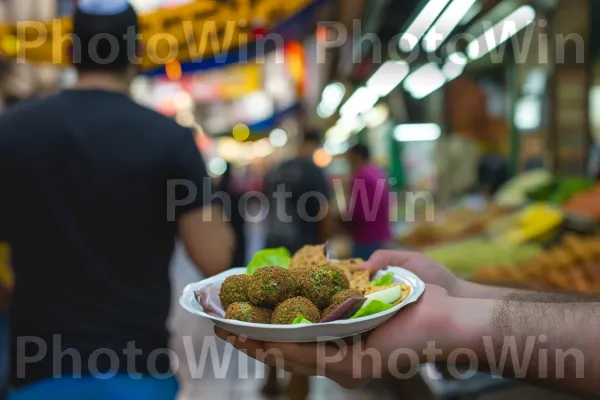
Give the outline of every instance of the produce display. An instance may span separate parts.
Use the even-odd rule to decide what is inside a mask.
[[[505,285],[530,288],[538,290],[567,291],[572,291],[584,293],[600,293],[600,237],[587,237],[571,234],[565,236],[561,244],[524,262],[511,265],[500,265],[494,264],[475,273],[472,278],[477,281],[488,284]]]
[[[570,214],[576,216],[590,219],[596,221],[600,220],[600,185],[597,185],[590,189],[573,196],[564,206],[565,211]]]
[[[529,194],[537,189],[541,189],[546,187],[554,182],[554,178],[552,174],[545,170],[541,169],[520,174],[509,181],[498,191],[494,197],[495,202],[499,205],[505,207],[519,207],[524,205],[530,201]]]
[[[267,249],[257,253],[247,268],[245,275],[228,276],[222,283],[220,289],[212,286],[203,288],[195,292],[197,301],[201,304],[205,312],[217,317],[251,323],[284,325],[324,323],[347,319],[358,319],[386,311],[405,300],[410,293],[410,286],[394,283],[394,275],[390,272],[377,280],[370,281],[369,272],[358,270],[364,260],[327,260],[324,246],[307,246],[291,257],[285,249]]]
[[[582,178],[561,176],[553,177],[553,180],[546,185],[533,189],[527,192],[527,195],[530,200],[541,202],[545,202],[557,204],[563,204],[566,202],[576,194],[591,188],[594,184],[594,182],[590,180]]]
[[[492,222],[508,214],[510,210],[492,204],[483,211],[477,212],[467,208],[458,208],[449,213],[446,217],[435,222],[429,222],[419,225],[406,236],[399,238],[400,244],[417,249],[425,248],[440,243],[457,240],[478,234],[483,233]]]
[[[517,214],[511,226],[497,238],[497,240],[514,245],[518,245],[542,238],[546,235],[551,234],[563,223],[565,219],[562,211],[558,208],[549,204],[540,202],[527,207]]]
[[[446,266],[456,274],[465,277],[469,277],[485,266],[493,265],[503,265],[507,266],[516,264],[531,259],[542,252],[541,246],[534,244],[515,245],[496,241],[491,241],[480,239],[474,239],[433,247],[425,251],[426,255]]]

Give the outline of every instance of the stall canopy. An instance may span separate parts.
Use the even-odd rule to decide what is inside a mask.
[[[144,72],[149,75],[165,75],[165,65],[174,62],[180,63],[182,73],[200,71],[235,63],[246,62],[274,49],[286,41],[303,36],[317,5],[326,0],[234,0],[230,1],[202,0],[178,7],[161,10],[140,16],[141,35],[146,47],[146,53],[141,61]],[[69,52],[72,23],[71,18],[61,18],[49,22],[29,21],[0,25],[0,55],[36,63],[50,63],[67,66],[70,62]]]

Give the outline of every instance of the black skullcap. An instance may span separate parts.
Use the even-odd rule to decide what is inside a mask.
[[[76,68],[80,71],[117,71],[126,69],[136,58],[136,52],[137,36],[139,32],[139,25],[137,13],[127,1],[121,0],[81,0],[76,9],[73,19],[73,32],[74,36],[73,49],[73,60]]]

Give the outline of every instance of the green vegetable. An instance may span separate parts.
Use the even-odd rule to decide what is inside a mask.
[[[250,262],[247,267],[246,274],[251,276],[258,269],[269,266],[274,266],[286,268],[289,268],[291,260],[291,256],[288,250],[284,248],[279,248],[275,249],[265,249],[256,253]]]
[[[384,275],[380,278],[376,280],[371,283],[372,286],[385,286],[390,285],[394,283],[394,276],[392,272],[391,272]]]
[[[590,188],[594,185],[594,181],[582,178],[570,177],[559,177],[557,180],[557,186],[555,190],[552,194],[548,199],[548,201],[553,203],[562,204],[566,203],[570,198],[576,194],[586,190]]]
[[[360,309],[355,315],[350,318],[352,319],[356,319],[373,315],[386,311],[392,308],[394,304],[386,304],[378,300],[374,300],[369,302],[366,306]]]
[[[302,315],[298,315],[294,320],[292,323],[293,325],[306,324],[313,324]]]

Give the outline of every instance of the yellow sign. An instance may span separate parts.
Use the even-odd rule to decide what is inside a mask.
[[[143,69],[147,70],[162,66],[173,60],[186,61],[214,58],[218,61],[221,56],[225,62],[225,54],[234,49],[242,48],[254,41],[253,30],[256,27],[264,28],[268,31],[295,15],[311,4],[314,0],[234,0],[225,2],[220,0],[197,0],[191,4],[147,14],[140,17],[140,26],[142,39],[146,47],[146,53],[140,61]],[[70,18],[62,18],[49,22],[27,21],[0,26],[0,54],[21,61],[67,65],[71,62],[69,50],[72,45],[76,45],[72,37],[72,22]]]

